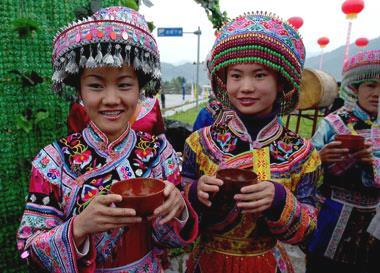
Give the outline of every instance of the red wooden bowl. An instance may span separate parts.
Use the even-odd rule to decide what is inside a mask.
[[[110,186],[111,193],[122,195],[122,201],[115,204],[119,207],[128,208],[132,208],[136,210],[136,215],[143,217],[150,216],[156,208],[163,204],[164,200],[164,192],[165,184],[162,180],[150,178],[133,178],[127,180],[119,181]],[[117,267],[132,263],[140,259],[153,249],[152,232],[151,222],[145,220],[140,223],[129,224],[125,227],[126,231],[119,239],[115,248],[115,255],[112,259],[110,266]]]
[[[118,194],[122,196],[122,201],[115,204],[119,207],[128,208],[132,208],[136,210],[136,215],[143,217],[152,215],[154,210],[158,207],[163,204],[164,200],[164,196],[163,192],[165,187],[165,183],[161,180],[152,178],[133,178],[131,179],[119,181],[113,184],[110,189],[112,193]]]
[[[245,186],[258,183],[257,182],[257,174],[251,171],[242,169],[234,168],[231,168],[227,169],[221,169],[216,172],[216,178],[223,180],[224,184],[221,188],[220,192],[226,193],[234,195],[240,192],[240,189]]]
[[[341,148],[345,148],[349,149],[350,152],[355,152],[360,150],[364,148],[365,147],[364,142],[364,137],[357,135],[353,135],[343,134],[341,135],[337,135],[335,139],[336,141],[340,141],[342,144],[341,143]]]
[[[207,210],[207,216],[209,223],[214,223],[222,221],[234,208],[236,203],[234,199],[234,195],[241,192],[239,191],[242,187],[257,183],[257,174],[252,171],[234,168],[228,169],[222,169],[217,171],[216,177],[224,182],[217,193],[211,195],[210,200],[212,202],[212,206]]]

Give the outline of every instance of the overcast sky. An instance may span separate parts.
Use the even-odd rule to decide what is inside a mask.
[[[233,18],[245,12],[261,10],[273,12],[285,19],[294,16],[299,16],[303,18],[304,24],[300,29],[306,48],[306,52],[314,55],[321,50],[316,42],[319,37],[326,36],[330,38],[330,43],[325,49],[325,53],[345,44],[348,22],[340,8],[344,0],[220,0],[221,10],[226,11],[229,17]],[[200,61],[204,60],[214,41],[214,31],[203,8],[193,0],[151,0],[155,6],[149,8],[142,6],[140,11],[148,21],[153,21],[156,27],[154,34],[158,43],[162,61],[174,64],[197,61],[197,36],[193,34],[186,34],[182,37],[157,37],[157,27],[182,27],[185,32],[193,32],[200,26],[202,33],[200,43]],[[353,22],[350,42],[354,42],[356,38],[361,37],[372,39],[380,36],[380,0],[365,0],[365,8]]]

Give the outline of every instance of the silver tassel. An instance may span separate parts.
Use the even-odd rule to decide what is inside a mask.
[[[79,66],[80,68],[84,68],[86,65],[87,59],[85,55],[84,54],[84,49],[85,48],[81,47],[80,52],[80,59]]]
[[[114,66],[117,67],[121,67],[123,63],[123,59],[121,53],[121,46],[118,44],[116,44],[115,49],[115,53],[113,57],[114,59]]]
[[[135,49],[135,56],[133,62],[134,69],[136,70],[140,69],[140,68],[142,64],[141,60],[139,58],[139,51],[136,47]]]
[[[128,65],[129,67],[131,63],[130,56],[131,47],[130,45],[126,45],[125,48],[125,56],[124,63]]]
[[[150,60],[150,56],[149,52],[145,52],[143,60],[143,70],[145,74],[149,74],[153,71],[151,71]]]
[[[155,79],[159,79],[161,76],[160,68],[159,65],[155,64],[157,65],[152,66],[154,67],[153,70],[153,76]]]
[[[107,49],[107,54],[103,57],[102,62],[104,64],[109,65],[113,65],[114,61],[113,56],[111,54],[112,46],[110,43]]]
[[[101,45],[102,44],[98,43],[97,48],[97,54],[95,58],[95,61],[99,64],[101,64],[103,56],[101,49]]]
[[[92,48],[90,44],[90,51],[89,58],[87,60],[86,64],[86,68],[95,68],[96,66],[96,62],[92,55]]]
[[[54,67],[54,72],[52,76],[52,81],[55,82],[59,82],[60,78],[59,80],[59,67]]]
[[[79,72],[79,68],[77,63],[76,62],[76,54],[74,50],[68,54],[68,60],[67,64],[65,68],[65,71],[69,73],[74,74]]]

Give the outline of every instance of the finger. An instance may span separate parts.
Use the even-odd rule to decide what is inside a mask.
[[[207,199],[201,198],[198,197],[198,200],[203,204],[208,207],[211,207],[212,203],[212,202]]]
[[[215,185],[210,185],[204,184],[199,187],[201,191],[206,192],[218,192],[220,190],[219,186]]]
[[[267,197],[268,193],[264,192],[257,192],[253,193],[241,194],[236,194],[234,197],[235,200],[240,201],[246,202],[255,201],[263,199]]]
[[[105,224],[125,224],[134,223],[138,223],[142,221],[142,217],[105,217],[102,222]]]
[[[268,207],[270,206],[270,202],[269,201],[265,199],[263,199],[259,200],[250,202],[239,202],[237,203],[237,207],[241,209],[257,209],[261,207]]]
[[[223,180],[219,179],[215,177],[207,176],[203,176],[203,178],[201,182],[204,184],[213,185],[222,186],[223,184]]]
[[[107,206],[111,205],[113,203],[117,203],[121,201],[122,201],[122,196],[117,194],[109,194],[103,195],[97,194],[94,199],[95,200],[99,203]]]
[[[336,148],[329,150],[329,152],[327,153],[332,154],[344,154],[349,153],[349,149],[345,148]]]
[[[337,147],[341,145],[343,143],[340,141],[335,141],[335,140],[331,142],[326,145],[325,148],[328,147],[328,148],[333,147]]]
[[[173,191],[175,187],[173,183],[172,185],[172,183],[168,181],[164,181],[166,185],[165,186],[164,191],[164,195],[165,197],[169,196],[172,191]]]
[[[162,225],[168,222],[174,218],[178,210],[178,208],[174,208],[176,209],[171,210],[166,216],[159,221],[159,224]]]
[[[135,209],[129,208],[109,208],[107,207],[103,212],[104,215],[111,216],[121,216],[119,217],[128,216],[135,216],[136,214],[136,213]]]
[[[198,198],[201,198],[205,200],[209,200],[209,194],[205,192],[201,191],[198,191]]]
[[[159,216],[157,215],[162,215],[165,211],[169,210],[175,204],[177,196],[177,193],[173,191],[169,196],[164,202],[163,204],[154,210],[154,215]]]
[[[254,193],[260,191],[262,187],[260,184],[255,184],[253,185],[245,186],[240,189],[240,192],[245,194],[250,193]]]

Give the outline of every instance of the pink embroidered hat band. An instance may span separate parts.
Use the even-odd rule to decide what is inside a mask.
[[[54,73],[52,77],[54,90],[67,98],[70,96],[63,87],[62,84],[75,87],[78,82],[78,77],[80,69],[106,66],[119,67],[126,65],[130,65],[136,70],[139,80],[140,88],[144,88],[146,96],[151,96],[156,94],[160,87],[160,66],[159,53],[156,42],[148,27],[144,17],[137,12],[126,7],[109,7],[100,10],[87,19],[74,22],[63,28],[55,37],[53,41],[53,53],[52,60]]]

